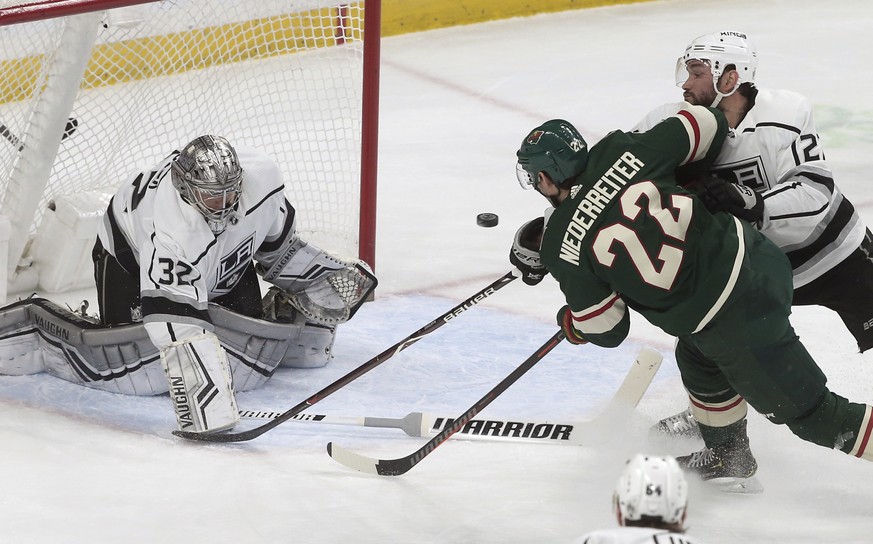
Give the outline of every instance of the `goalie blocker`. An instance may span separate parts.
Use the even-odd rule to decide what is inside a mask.
[[[154,347],[142,323],[109,327],[102,326],[94,319],[77,314],[43,298],[30,298],[0,308],[0,375],[23,375],[44,372],[67,381],[102,390],[131,395],[155,395],[169,392],[168,381],[162,368],[159,351]],[[312,322],[289,304],[288,296],[273,287],[264,298],[265,320],[247,317],[213,304],[208,309],[218,339],[225,352],[234,391],[248,391],[263,385],[279,367],[314,368],[325,366],[331,357],[336,327]]]

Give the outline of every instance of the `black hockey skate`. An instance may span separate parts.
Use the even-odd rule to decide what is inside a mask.
[[[698,476],[701,480],[718,487],[725,491],[741,493],[758,493],[764,490],[758,479],[754,477],[757,471],[757,463],[749,447],[749,441],[746,431],[746,421],[742,420],[730,426],[736,435],[730,440],[718,446],[707,448],[689,455],[676,457],[680,467],[688,473]]]
[[[672,438],[679,437],[691,439],[701,439],[700,430],[698,424],[689,408],[681,412],[663,419],[651,428],[652,433],[660,436],[664,436]]]

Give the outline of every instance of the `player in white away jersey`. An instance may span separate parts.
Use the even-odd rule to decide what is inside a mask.
[[[688,496],[688,486],[684,475],[674,458],[638,454],[629,460],[616,485],[613,500],[616,517],[621,528],[593,531],[576,540],[576,544],[701,544],[699,540],[684,535]]]
[[[305,294],[297,307],[314,320],[337,311],[336,324],[350,317],[350,313],[335,290],[331,278],[355,266],[334,257],[300,239],[295,232],[295,211],[284,195],[284,187],[277,163],[264,154],[248,148],[235,149],[225,138],[207,135],[196,138],[149,170],[134,175],[113,197],[98,233],[94,256],[101,324],[110,325],[142,321],[152,342],[160,351],[180,429],[207,432],[230,428],[239,420],[226,354],[214,333],[207,308],[211,301],[243,315],[259,318],[264,314],[256,269],[265,279],[290,294]]]
[[[873,348],[873,239],[854,207],[836,186],[818,139],[811,105],[804,97],[791,91],[758,89],[755,85],[758,54],[745,34],[738,32],[717,32],[695,38],[677,62],[676,79],[686,102],[720,108],[728,120],[730,131],[719,155],[706,171],[687,171],[678,176],[713,211],[726,211],[751,222],[787,254],[792,265],[794,284],[793,305],[820,305],[836,311],[862,351]],[[703,431],[731,426],[743,431],[747,408],[744,399],[700,399],[690,390],[691,409],[658,422],[659,431],[699,437],[698,422],[706,424]],[[705,450],[692,459],[679,458],[680,464],[689,462],[706,479],[724,471],[714,469],[723,462]],[[634,129],[644,131],[679,109],[681,102],[655,108]]]
[[[855,338],[861,352],[873,347],[873,265],[870,259],[873,240],[854,207],[835,185],[816,132],[812,107],[804,97],[791,91],[759,89],[753,84],[758,61],[756,51],[745,35],[737,32],[720,32],[697,37],[687,48],[677,65],[677,83],[681,85],[685,101],[694,104],[717,107],[725,113],[731,129],[719,155],[708,171],[718,179],[701,179],[706,202],[759,224],[759,230],[786,252],[793,266],[795,294],[793,305],[821,305],[836,311]],[[648,114],[634,129],[642,132],[678,111],[682,103],[662,105]]]

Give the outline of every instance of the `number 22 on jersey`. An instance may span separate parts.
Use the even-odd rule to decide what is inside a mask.
[[[638,232],[628,225],[617,223],[604,228],[599,231],[592,245],[593,252],[599,263],[607,267],[612,267],[616,256],[614,245],[619,244],[623,247],[644,281],[648,284],[666,290],[671,288],[679,271],[684,255],[681,245],[685,240],[693,209],[693,202],[690,196],[678,194],[671,195],[670,209],[662,207],[662,197],[653,181],[644,181],[629,186],[620,198],[619,204],[623,216],[632,222],[636,222],[642,212],[651,217],[660,225],[665,239],[656,257],[660,264],[660,268],[646,249]],[[670,239],[680,243],[674,245],[669,244]],[[645,210],[641,203],[642,199],[646,201]]]

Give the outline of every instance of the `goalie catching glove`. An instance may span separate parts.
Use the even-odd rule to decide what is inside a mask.
[[[335,325],[348,321],[368,298],[379,282],[364,261],[347,261],[327,253],[315,246],[307,243],[294,235],[276,249],[258,255],[258,271],[265,280],[275,285],[284,291],[292,305],[296,308],[310,321],[325,325]]]
[[[287,294],[291,304],[299,310],[308,320],[325,325],[335,325],[349,321],[377,286],[377,280],[365,262],[359,261],[355,263],[348,263],[343,267],[308,284],[304,289]]]
[[[539,252],[544,228],[544,217],[539,217],[523,224],[518,230],[515,235],[510,253],[510,261],[521,273],[523,282],[528,285],[537,285],[548,274],[548,270],[542,265]]]
[[[561,328],[565,336],[569,342],[576,345],[587,344],[588,342],[575,327],[573,323],[573,315],[568,305],[564,305],[559,311],[557,315],[557,323]]]
[[[715,176],[709,176],[694,187],[694,191],[708,210],[712,213],[723,211],[727,212],[738,218],[752,223],[759,227],[763,220],[764,208],[764,201],[762,196],[749,187],[729,182]]]

